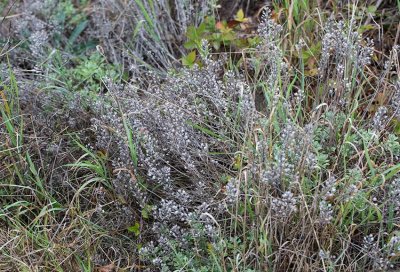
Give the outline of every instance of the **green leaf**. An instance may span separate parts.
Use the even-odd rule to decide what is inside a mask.
[[[373,14],[375,14],[376,10],[377,12],[377,7],[375,5],[371,5],[367,7],[367,12]]]
[[[203,21],[203,24],[202,22],[196,30],[196,34],[198,38],[199,37],[206,31],[206,25]]]
[[[151,212],[152,208],[152,206],[150,205],[144,205],[146,206],[142,209],[141,214],[144,219],[148,219],[149,217],[149,213]]]
[[[137,221],[133,226],[128,227],[127,230],[130,232],[132,232],[136,235],[134,236],[139,236],[140,234],[140,225]]]
[[[135,27],[133,34],[133,39],[136,38],[137,34],[138,34],[142,27],[144,22],[145,22],[144,20],[140,20]]]
[[[152,18],[150,14],[146,8],[144,4],[145,3],[140,0],[135,0],[136,3],[141,11],[141,13],[147,23],[146,31],[147,30],[148,30],[153,39],[157,41],[160,41],[160,37],[159,36],[155,31],[155,25]]]
[[[230,32],[224,32],[221,37],[222,38],[222,42],[229,44],[229,42],[236,40],[237,38],[234,33]]]
[[[221,45],[222,44],[218,41],[213,41],[212,44],[213,48],[217,50],[219,50],[219,49]]]
[[[196,51],[191,51],[188,55],[182,58],[182,64],[186,66],[192,66],[194,63],[196,59]]]
[[[239,22],[243,22],[246,21],[246,20],[243,9],[239,9],[235,17],[235,20]]]
[[[196,28],[193,26],[189,26],[187,29],[187,33],[186,35],[189,40],[196,40],[198,38]]]
[[[358,31],[359,33],[363,33],[370,30],[373,30],[377,27],[371,24],[366,24],[368,25],[363,25],[359,27]]]
[[[400,135],[400,121],[399,121],[395,119],[393,119],[394,127],[394,132],[396,135]]]
[[[236,156],[235,154],[233,168],[236,170],[240,170],[242,167],[243,163],[243,159],[241,155],[239,154],[237,154]]]
[[[122,119],[126,134],[127,134],[128,144],[128,145],[130,152],[131,158],[135,168],[137,167],[138,163],[137,148],[133,138],[133,132],[125,117],[124,118],[124,115]]]
[[[194,63],[194,62],[196,58],[196,51],[192,51],[187,55],[187,59],[190,63]]]
[[[321,50],[321,42],[319,42],[314,44],[310,47],[302,50],[301,54],[301,58],[305,61],[307,61],[310,57],[314,57],[318,55]]]
[[[76,40],[83,31],[84,31],[88,24],[88,21],[86,20],[77,25],[73,32],[72,33],[68,40],[68,44],[71,46]]]
[[[202,125],[195,124],[189,121],[188,122],[186,122],[194,128],[209,136],[216,138],[216,139],[227,140],[226,137],[224,137],[214,132],[207,128],[200,126]]]
[[[196,43],[194,41],[190,40],[188,41],[185,43],[184,42],[184,47],[187,49],[195,49],[196,47]]]

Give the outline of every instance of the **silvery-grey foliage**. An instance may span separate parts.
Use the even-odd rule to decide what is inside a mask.
[[[126,86],[124,91],[111,85],[101,107],[96,108],[97,116],[92,119],[93,129],[97,138],[96,148],[108,151],[114,171],[113,184],[117,192],[130,202],[144,209],[148,204],[153,206],[152,218],[154,222],[152,231],[157,239],[157,248],[162,251],[171,250],[170,242],[175,241],[177,247],[186,247],[190,241],[183,237],[189,233],[199,236],[212,238],[216,236],[216,219],[224,210],[224,206],[219,204],[219,196],[215,194],[218,190],[217,186],[220,173],[228,171],[229,153],[234,151],[257,117],[250,88],[239,75],[231,71],[223,72],[222,62],[216,61],[206,58],[204,67],[185,68],[171,73],[163,78],[154,75],[152,83],[147,89],[143,90],[133,83]],[[233,186],[227,184],[227,202],[233,202],[237,195]],[[129,134],[134,145],[137,158],[137,166],[132,156],[132,145],[129,145]]]

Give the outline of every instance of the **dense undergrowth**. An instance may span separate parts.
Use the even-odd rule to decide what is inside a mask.
[[[15,1],[0,2],[0,197],[0,271],[378,271],[397,271],[400,267],[400,156],[399,1],[321,1],[305,0],[257,1],[103,0]]]

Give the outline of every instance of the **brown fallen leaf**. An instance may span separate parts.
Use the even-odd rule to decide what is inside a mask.
[[[116,267],[114,263],[111,263],[111,264],[104,266],[96,267],[96,271],[99,272],[112,272],[116,271]]]

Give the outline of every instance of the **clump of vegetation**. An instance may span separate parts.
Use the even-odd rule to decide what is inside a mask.
[[[32,1],[24,3],[6,2],[0,5],[2,17],[0,32],[5,39],[0,40],[0,270],[11,271],[397,271],[400,267],[400,98],[398,26],[400,6],[394,1],[366,1],[358,4],[340,1],[273,1],[255,5],[259,9],[253,11],[240,1],[234,1],[236,10],[232,18],[220,18],[218,12],[226,1],[123,1]]]

